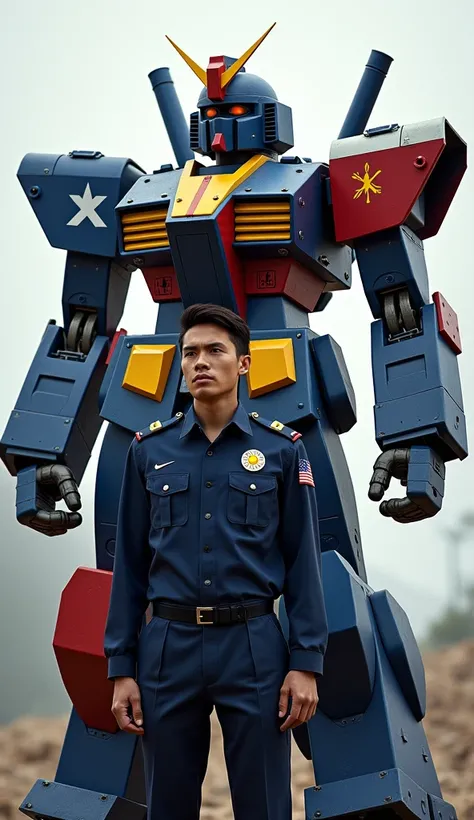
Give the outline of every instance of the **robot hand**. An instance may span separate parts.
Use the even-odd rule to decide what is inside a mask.
[[[77,483],[70,469],[64,465],[54,464],[41,466],[36,468],[36,509],[19,517],[20,523],[48,536],[53,536],[65,534],[67,530],[78,527],[82,522],[82,516],[77,512],[82,505]],[[55,501],[64,500],[71,513],[55,509]]]
[[[374,501],[380,501],[388,488],[392,477],[399,479],[402,485],[407,487],[407,496],[401,499],[397,498],[384,501],[379,506],[381,514],[400,523],[408,523],[434,516],[441,508],[444,491],[445,468],[443,463],[430,447],[416,447],[387,450],[376,459],[369,489],[369,498]]]

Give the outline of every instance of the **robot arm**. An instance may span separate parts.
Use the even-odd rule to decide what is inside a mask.
[[[376,440],[383,452],[375,462],[369,495],[374,500],[381,500],[392,476],[399,479],[407,489],[407,498],[381,502],[381,513],[403,523],[432,516],[440,509],[444,492],[445,461],[467,456],[466,429],[457,359],[461,346],[456,314],[441,293],[435,293],[431,303],[422,239],[434,235],[439,229],[465,169],[465,144],[443,118],[400,128],[394,125],[372,130],[361,136],[336,141],[331,148],[331,186],[337,239],[351,244],[354,248],[366,295],[375,320],[372,326],[372,349],[375,407]]]
[[[17,517],[20,522],[48,535],[62,534],[81,522],[78,488],[101,426],[99,392],[112,353],[111,344],[124,307],[132,269],[116,262],[116,228],[115,205],[141,174],[141,170],[125,159],[104,158],[99,152],[73,152],[67,156],[28,154],[21,163],[18,176],[50,244],[68,250],[63,289],[63,327],[57,326],[53,319],[48,323],[0,443],[0,455],[11,474],[17,476]],[[55,504],[61,497],[72,512],[55,511]]]
[[[383,317],[372,324],[372,346],[376,439],[383,453],[376,461],[368,495],[374,501],[381,500],[392,476],[399,479],[407,489],[407,498],[383,501],[380,507],[381,513],[403,523],[422,519],[437,513],[441,507],[444,493],[445,462],[457,458],[463,459],[467,454],[466,430],[457,358],[461,350],[456,315],[441,294],[435,292],[432,303],[428,302],[417,310],[412,308],[407,289],[401,288],[394,293],[386,294],[383,299]]]

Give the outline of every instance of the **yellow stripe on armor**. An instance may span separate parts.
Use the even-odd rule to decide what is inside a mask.
[[[285,212],[290,213],[290,203],[284,200],[280,201],[274,201],[256,200],[255,202],[251,201],[237,202],[235,206],[235,214],[248,213],[266,213]]]
[[[151,209],[147,210],[126,211],[121,213],[121,220],[123,236],[124,250],[126,252],[156,248],[168,247],[169,245],[165,222],[168,212],[168,203]]]
[[[152,239],[167,239],[167,234],[166,230],[157,230],[155,231],[151,231],[140,233],[136,233],[126,237],[128,241],[136,242],[143,239],[145,240]]]
[[[165,221],[164,219],[160,221],[155,221],[143,222],[131,225],[124,226],[123,230],[124,236],[128,236],[146,230],[148,231],[157,229],[158,230],[165,230]]]
[[[129,213],[126,212],[122,214],[121,220],[123,225],[127,225],[133,223],[151,221],[156,219],[161,220],[166,218],[168,207],[167,205],[159,210],[142,211]]]
[[[272,223],[265,227],[265,225],[248,223],[236,226],[236,233],[243,233],[247,232],[252,233],[260,233],[263,231],[270,233],[277,233],[286,232],[289,226],[282,222],[274,224]]]
[[[124,247],[124,251],[142,250],[156,248],[169,247],[169,243],[168,238],[164,240],[160,240],[143,242],[133,243],[135,244],[127,243]]]
[[[235,219],[235,225],[247,225],[254,224],[260,227],[262,223],[270,223],[287,227],[289,222],[284,215],[276,214],[269,214],[264,213],[260,214],[255,214],[237,215]]]
[[[291,208],[289,200],[284,197],[280,200],[270,200],[248,199],[235,203],[235,242],[258,242],[283,241],[291,239]]]
[[[265,163],[270,159],[262,155],[255,155],[232,173],[211,174],[208,185],[203,192],[202,196],[193,209],[191,216],[204,216],[213,214],[220,205],[227,200],[231,193]],[[197,174],[200,163],[190,159],[185,165],[180,178],[171,216],[173,218],[186,217],[191,206],[206,176]]]
[[[240,234],[234,238],[235,240],[240,242],[247,241],[264,241],[287,240],[291,239],[291,233],[276,233],[272,234],[267,232],[255,234],[250,233]]]

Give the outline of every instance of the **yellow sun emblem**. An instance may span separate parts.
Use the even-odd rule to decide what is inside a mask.
[[[360,197],[364,192],[366,195],[366,204],[370,204],[370,193],[380,194],[382,190],[381,186],[377,184],[374,184],[373,180],[381,173],[381,170],[376,171],[370,178],[369,174],[370,168],[369,163],[365,163],[365,173],[363,177],[357,172],[352,174],[352,179],[356,180],[362,183],[361,187],[356,190],[353,197],[355,199]]]
[[[241,461],[242,465],[246,470],[253,471],[258,471],[262,469],[265,465],[265,457],[261,451],[254,449],[246,451],[242,454]]]

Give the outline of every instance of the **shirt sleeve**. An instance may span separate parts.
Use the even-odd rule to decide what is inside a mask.
[[[299,440],[284,453],[284,470],[280,525],[281,547],[285,562],[286,574],[283,593],[289,624],[290,670],[312,671],[318,675],[322,675],[324,655],[327,646],[328,630],[323,591],[316,492],[311,483],[300,483],[300,469],[306,466],[300,462],[309,461],[304,444]],[[301,481],[309,480],[303,476]]]
[[[151,551],[149,545],[150,510],[143,472],[139,466],[138,442],[133,440],[127,455],[119,504],[114,565],[111,595],[104,639],[104,651],[108,661],[108,679],[123,676],[135,678],[138,636],[144,614],[148,604],[147,595],[149,570],[151,559]]]

